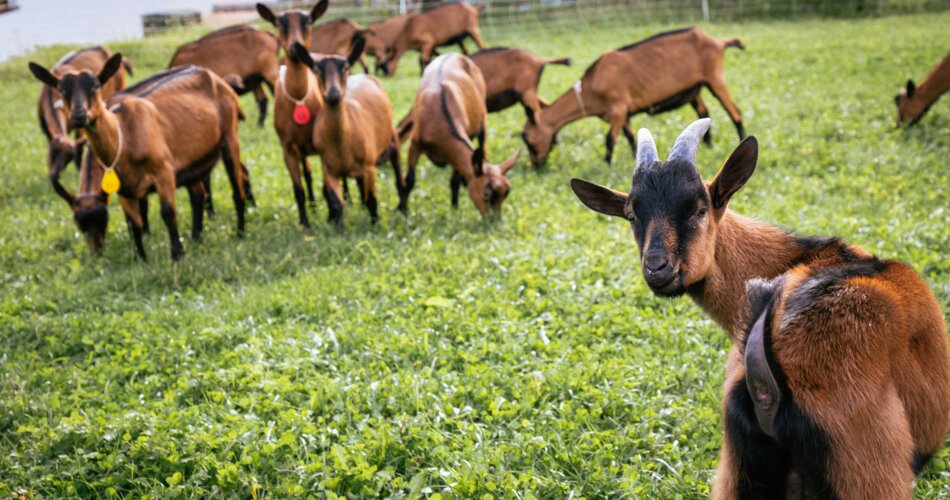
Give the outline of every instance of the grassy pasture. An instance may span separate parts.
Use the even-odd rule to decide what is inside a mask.
[[[242,155],[251,173],[259,206],[250,213],[247,239],[235,239],[226,176],[216,173],[217,212],[199,245],[185,240],[187,255],[177,271],[171,268],[166,233],[152,202],[153,233],[145,239],[149,263],[136,262],[120,209],[113,202],[107,248],[101,257],[90,257],[64,203],[55,196],[45,176],[45,145],[34,116],[39,85],[26,71],[27,58],[51,65],[68,47],[55,47],[0,65],[0,162],[5,168],[0,205],[0,497],[16,492],[40,497],[294,497],[298,496],[538,498],[577,497],[697,498],[707,497],[721,441],[719,405],[728,340],[688,299],[662,300],[652,296],[637,272],[639,260],[625,224],[584,210],[568,188],[573,175],[625,189],[631,175],[632,153],[620,140],[612,168],[602,162],[606,124],[593,118],[567,126],[545,169],[532,170],[525,160],[512,171],[512,191],[499,224],[484,223],[464,193],[457,212],[449,208],[449,172],[422,162],[408,220],[398,215],[391,169],[380,169],[381,221],[374,228],[358,203],[347,205],[345,235],[328,227],[322,198],[311,212],[315,230],[301,230],[273,128],[257,128],[254,101],[242,99],[250,122],[241,125]],[[761,145],[759,170],[730,206],[735,210],[807,233],[835,234],[885,257],[909,261],[933,287],[946,313],[950,310],[950,99],[937,103],[915,129],[895,131],[893,96],[909,76],[919,82],[950,47],[950,13],[861,20],[703,25],[713,36],[742,38],[749,50],[726,53],[726,72],[732,94]],[[523,46],[545,56],[572,56],[576,65],[545,70],[541,94],[552,100],[569,87],[599,53],[674,26],[640,26],[486,33],[488,43]],[[175,46],[197,35],[193,32],[111,45],[136,62],[136,80],[165,66]],[[726,115],[710,94],[704,93],[714,118],[714,147],[699,149],[701,171],[710,178],[738,141]],[[521,109],[489,116],[488,150],[496,161],[520,147]],[[687,108],[663,115],[634,117],[633,126],[651,128],[663,153],[695,115]],[[946,498],[950,491],[950,452],[943,450],[918,479],[917,498]],[[414,58],[407,57],[396,78],[383,81],[399,118],[408,110],[419,78]],[[179,192],[179,228],[187,236],[191,217],[184,191]],[[79,185],[75,169],[64,175],[66,186]]]

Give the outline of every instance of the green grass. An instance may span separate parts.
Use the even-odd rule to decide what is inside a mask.
[[[391,170],[381,169],[381,222],[374,228],[358,203],[346,206],[346,234],[328,228],[323,200],[311,212],[317,228],[301,230],[274,131],[256,128],[253,101],[242,100],[251,122],[241,125],[242,155],[251,172],[259,206],[249,214],[249,237],[236,240],[226,178],[217,172],[218,211],[200,244],[185,241],[187,255],[177,271],[170,265],[167,236],[153,202],[153,233],[145,239],[150,262],[137,262],[116,202],[105,254],[93,258],[45,176],[45,145],[34,116],[39,85],[29,75],[23,57],[0,66],[0,161],[5,171],[0,201],[0,495],[131,497],[449,496],[510,498],[597,497],[691,498],[708,496],[721,441],[720,394],[729,342],[723,332],[687,299],[663,300],[652,296],[639,275],[637,252],[624,224],[584,210],[567,185],[572,175],[626,189],[633,155],[621,140],[611,168],[601,162],[606,124],[592,118],[566,127],[546,168],[534,171],[524,161],[512,171],[513,189],[500,223],[485,224],[465,197],[457,211],[449,207],[448,172],[423,161],[408,220],[398,214]],[[950,311],[950,172],[950,100],[944,98],[913,130],[893,130],[893,96],[909,76],[918,81],[946,54],[950,13],[861,20],[705,25],[715,37],[741,36],[749,50],[728,52],[725,66],[731,92],[761,145],[759,169],[731,205],[735,210],[807,233],[836,234],[879,255],[909,261],[932,286],[945,312]],[[488,43],[524,46],[546,56],[573,56],[575,67],[546,69],[541,93],[551,100],[567,88],[599,53],[672,26],[488,33]],[[111,45],[136,61],[137,79],[161,68],[187,33]],[[712,176],[738,141],[725,113],[707,93],[714,121],[715,146],[700,148],[702,174]],[[496,160],[519,148],[523,112],[516,108],[490,117],[489,150]],[[945,498],[950,489],[949,452],[944,449],[917,480],[918,498]],[[632,126],[651,128],[663,152],[694,115],[687,109],[654,117],[636,116]],[[407,111],[419,78],[413,57],[385,84],[398,118]],[[28,58],[51,65],[67,48],[43,48]],[[181,229],[187,235],[190,218],[184,190],[178,195]],[[63,182],[75,187],[79,176],[70,169]]]

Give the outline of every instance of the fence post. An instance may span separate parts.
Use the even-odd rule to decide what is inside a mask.
[[[399,0],[399,15],[403,15],[407,13],[407,4],[406,0]]]
[[[708,0],[702,0],[701,3],[702,6],[703,20],[708,23],[710,21],[709,6]]]

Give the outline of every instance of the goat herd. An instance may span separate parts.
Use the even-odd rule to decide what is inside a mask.
[[[43,84],[39,104],[40,123],[49,141],[49,174],[54,188],[73,208],[75,220],[95,249],[104,245],[109,195],[117,192],[140,258],[146,257],[141,236],[147,229],[147,194],[157,192],[175,260],[184,255],[177,228],[174,194],[178,186],[188,187],[193,217],[192,238],[200,238],[203,211],[210,208],[210,171],[220,158],[225,164],[237,213],[238,233],[243,232],[245,203],[253,199],[247,170],[240,161],[238,93],[255,92],[263,124],[268,108],[265,84],[275,96],[274,123],[293,186],[301,225],[309,226],[306,202],[314,199],[309,155],[322,157],[323,191],[331,221],[341,226],[347,178],[355,178],[363,203],[376,221],[375,168],[387,160],[393,166],[400,210],[406,214],[417,162],[423,153],[438,166],[452,165],[451,192],[454,207],[463,184],[480,213],[497,214],[510,189],[506,172],[515,165],[518,152],[496,165],[486,155],[486,114],[521,102],[528,117],[522,136],[533,164],[544,162],[562,126],[590,115],[609,122],[605,159],[610,162],[615,141],[621,130],[637,154],[630,192],[621,192],[573,178],[574,194],[591,210],[628,220],[640,251],[642,275],[651,289],[660,296],[688,295],[731,335],[723,408],[725,434],[714,491],[717,498],[782,498],[788,495],[849,498],[910,498],[915,476],[944,443],[950,410],[950,373],[945,326],[940,306],[922,278],[901,262],[881,260],[836,238],[802,237],[727,210],[727,203],[753,174],[759,153],[755,137],[745,137],[741,115],[723,79],[723,50],[743,46],[739,39],[716,40],[696,28],[665,32],[600,56],[568,92],[549,105],[537,96],[538,81],[545,64],[569,64],[568,59],[544,59],[518,48],[484,49],[470,57],[454,53],[435,57],[435,47],[458,44],[470,36],[482,49],[477,8],[460,2],[385,21],[364,29],[344,19],[312,28],[329,4],[322,0],[311,10],[276,13],[258,3],[259,15],[277,28],[278,36],[244,25],[223,29],[177,49],[169,69],[123,89],[130,62],[97,46],[68,55],[50,70],[31,62],[30,69]],[[703,181],[695,164],[699,142],[709,139],[710,120],[699,91],[705,86],[723,105],[743,139],[712,181]],[[390,101],[376,77],[349,74],[358,63],[368,72],[364,53],[376,57],[376,71],[391,75],[407,50],[418,50],[424,71],[411,112],[395,126]],[[635,112],[660,113],[689,103],[700,117],[678,137],[666,161],[660,159],[651,132],[641,129],[635,138],[627,122]],[[950,84],[950,57],[918,87],[911,82],[897,100],[900,122],[914,123]],[[61,185],[59,174],[73,160],[81,168],[78,196]],[[405,174],[401,171],[400,145],[410,142]],[[82,158],[86,143],[94,153]]]

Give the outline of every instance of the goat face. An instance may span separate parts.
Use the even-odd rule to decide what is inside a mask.
[[[482,149],[476,149],[473,153],[472,161],[473,169],[476,175],[467,185],[470,197],[482,215],[498,216],[501,212],[502,204],[510,192],[510,181],[506,176],[507,172],[515,165],[520,152],[516,152],[502,163],[497,165],[488,163],[485,159]]]
[[[895,102],[898,109],[898,114],[896,124],[899,127],[905,125],[912,125],[916,124],[927,110],[922,104],[921,100],[915,99],[916,87],[912,80],[908,80],[905,88],[902,92],[895,96]]]
[[[84,140],[74,141],[67,136],[58,136],[49,143],[48,155],[49,174],[51,178],[58,178],[61,173],[71,162],[76,161],[81,164]]]
[[[96,253],[100,252],[104,246],[106,231],[108,223],[108,209],[102,194],[91,194],[78,197],[72,204],[75,224],[82,231],[86,238],[91,252]]]
[[[317,77],[325,101],[330,108],[334,108],[338,106],[346,94],[346,82],[353,64],[359,60],[365,46],[365,39],[358,35],[354,39],[350,54],[346,58],[335,55],[326,55],[314,59],[305,46],[296,43],[291,47],[291,51],[299,61],[309,66]]]
[[[529,120],[525,125],[521,137],[528,150],[531,163],[536,167],[542,165],[546,160],[555,141],[555,131],[549,126]]]
[[[718,224],[725,213],[728,200],[751,176],[757,160],[757,142],[751,135],[737,147],[714,180],[707,184],[701,178],[695,163],[695,149],[708,127],[707,121],[704,128],[691,125],[678,139],[670,158],[663,163],[657,158],[655,145],[648,131],[641,129],[637,161],[629,193],[620,192],[578,179],[572,179],[572,189],[586,206],[598,212],[628,219],[640,253],[642,275],[652,290],[661,296],[679,296],[704,279],[712,265],[715,256]],[[684,156],[682,141],[688,141],[691,146]]]
[[[100,91],[101,86],[113,76],[122,65],[122,57],[120,53],[116,53],[107,61],[98,75],[86,70],[69,72],[60,77],[56,77],[45,68],[33,62],[29,63],[30,70],[38,80],[56,89],[62,94],[65,109],[69,117],[70,128],[81,129],[93,125],[98,118],[105,111]]]
[[[279,43],[291,61],[297,63],[301,62],[296,57],[291,49],[293,44],[298,43],[306,47],[310,47],[311,29],[312,24],[324,14],[328,6],[328,0],[321,0],[308,12],[296,9],[287,11],[276,16],[269,7],[261,3],[256,4],[259,15],[277,28]]]

